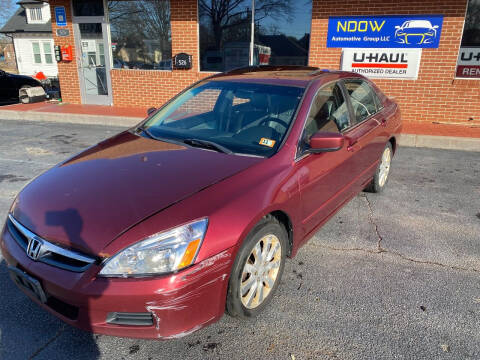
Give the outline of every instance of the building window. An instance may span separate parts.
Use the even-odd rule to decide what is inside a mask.
[[[198,0],[198,9],[200,44],[200,71],[224,71],[243,66],[254,65],[307,65],[310,34],[312,6],[311,0],[306,0],[298,2],[278,0],[239,0],[235,1],[221,0],[217,1],[205,0]],[[253,38],[251,33],[253,27]]]
[[[108,1],[108,10],[111,33],[111,42],[114,68],[133,69],[166,70],[171,70],[172,66],[171,34],[170,23],[170,0],[141,0],[137,1],[129,0],[123,1]]]
[[[256,1],[255,3],[255,40],[253,61],[253,65],[308,65],[308,60],[312,7],[312,0],[305,0],[293,2],[289,1]]]
[[[73,0],[72,2],[73,8],[73,12],[74,16],[104,16],[104,8],[102,0]]]
[[[223,71],[237,67],[248,66],[250,59],[250,52],[252,12],[252,0],[240,1],[234,1],[222,0],[218,1],[204,0],[199,0],[198,5],[200,61],[200,70],[205,71]]]
[[[462,78],[480,78],[480,0],[469,0],[466,15],[464,28],[461,45],[458,58],[456,76]]]
[[[43,48],[44,56],[46,64],[51,64],[53,63],[52,48],[50,42],[43,42]]]
[[[39,42],[34,42],[32,43],[33,53],[34,63],[36,64],[40,64],[42,63],[41,59],[41,55]]]
[[[33,21],[41,21],[42,19],[42,12],[41,8],[37,7],[33,8],[30,8],[29,10],[30,20]]]

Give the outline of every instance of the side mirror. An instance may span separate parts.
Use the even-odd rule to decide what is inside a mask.
[[[157,108],[153,107],[152,107],[148,109],[147,112],[147,116],[149,116],[157,110]]]
[[[438,29],[439,27],[439,25],[437,25],[433,26],[434,29]]]
[[[340,133],[324,132],[317,132],[310,138],[308,151],[312,153],[331,152],[339,150],[344,146],[345,140],[344,136]]]
[[[397,29],[397,30],[401,28],[401,27],[397,25],[396,27],[395,25],[395,29]]]

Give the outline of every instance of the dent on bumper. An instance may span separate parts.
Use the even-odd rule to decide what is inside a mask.
[[[99,278],[83,279],[67,289],[64,282],[72,273],[40,263],[34,263],[28,259],[23,251],[9,236],[8,232],[4,232],[0,244],[6,262],[10,265],[23,267],[29,274],[40,280],[46,293],[68,304],[78,307],[78,317],[74,320],[65,317],[44,304],[40,304],[35,298],[31,299],[50,312],[64,321],[81,329],[107,335],[143,338],[171,339],[185,336],[220,319],[224,312],[227,287],[232,262],[234,258],[234,249],[229,249],[176,274],[160,277],[132,279],[117,279]],[[155,320],[153,326],[131,326],[110,324],[105,321],[109,312],[150,312]],[[90,276],[89,271],[81,276]]]

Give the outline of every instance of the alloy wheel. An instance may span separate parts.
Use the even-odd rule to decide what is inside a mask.
[[[382,157],[380,165],[379,176],[379,184],[382,188],[384,186],[387,180],[390,169],[391,159],[391,150],[388,146],[384,151]]]
[[[267,234],[260,239],[253,248],[243,268],[240,286],[240,296],[242,304],[249,309],[257,308],[268,296],[275,284],[278,275],[282,257],[282,247],[278,237],[272,234]]]

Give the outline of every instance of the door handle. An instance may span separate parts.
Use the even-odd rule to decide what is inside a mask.
[[[382,126],[386,126],[387,124],[387,119],[383,118],[380,123]]]
[[[360,149],[360,145],[358,144],[357,140],[351,140],[350,139],[349,144],[347,147],[347,151],[353,152],[358,150]]]

